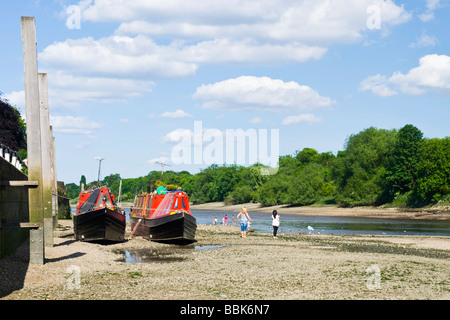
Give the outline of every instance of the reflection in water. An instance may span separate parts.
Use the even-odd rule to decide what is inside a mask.
[[[119,250],[115,252],[123,255],[123,258],[117,261],[128,263],[157,263],[178,262],[186,260],[186,253],[194,252],[194,250],[207,250],[219,248],[227,246],[228,245],[199,245],[195,246],[175,247],[172,246],[164,248],[152,249],[144,248],[146,249],[139,249]]]

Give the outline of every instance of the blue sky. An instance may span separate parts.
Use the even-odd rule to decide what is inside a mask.
[[[208,129],[217,134],[238,129],[279,133],[278,150],[280,155],[293,154],[307,146],[323,152],[343,150],[345,141],[351,135],[372,126],[386,129],[399,128],[409,123],[418,127],[428,138],[449,136],[450,100],[450,43],[448,33],[450,29],[450,1],[438,0],[396,1],[386,0],[328,0],[268,1],[222,0],[188,1],[53,0],[4,2],[0,13],[1,61],[0,92],[25,114],[20,16],[34,16],[36,20],[39,71],[48,73],[50,112],[56,143],[58,180],[78,183],[83,173],[89,182],[96,179],[98,166],[95,156],[103,156],[102,176],[119,173],[123,179],[142,176],[153,170],[161,170],[158,160],[172,166],[164,168],[176,171],[187,170],[193,173],[210,165],[206,160],[174,163],[173,152],[182,141],[194,141],[194,123],[201,120],[203,140]],[[205,140],[201,146],[204,151],[210,142]],[[245,153],[253,152],[252,146],[247,146]]]

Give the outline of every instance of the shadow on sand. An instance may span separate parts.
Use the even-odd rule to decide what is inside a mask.
[[[23,288],[24,284],[25,277],[28,269],[30,257],[30,249],[29,238],[22,243],[22,244],[16,251],[15,253],[0,260],[0,298],[4,297],[8,295],[14,291],[19,290]]]

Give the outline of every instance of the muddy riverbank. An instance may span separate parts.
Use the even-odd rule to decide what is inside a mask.
[[[223,299],[283,299],[450,299],[450,247],[448,237],[406,236],[375,236],[300,234],[285,234],[275,239],[268,233],[250,233],[247,239],[242,239],[238,228],[206,225],[199,225],[195,244],[183,247],[150,242],[139,237],[120,243],[108,245],[75,241],[71,232],[71,221],[60,221],[66,227],[57,229],[54,248],[46,248],[46,265],[29,265],[26,261],[26,244],[14,255],[0,261],[1,299],[9,300],[20,299],[122,299],[126,300],[143,299],[206,299],[210,300]]]

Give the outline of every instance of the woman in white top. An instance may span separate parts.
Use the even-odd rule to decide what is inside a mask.
[[[274,238],[276,238],[277,233],[279,225],[279,216],[277,212],[277,210],[273,210],[272,217],[273,235]]]

